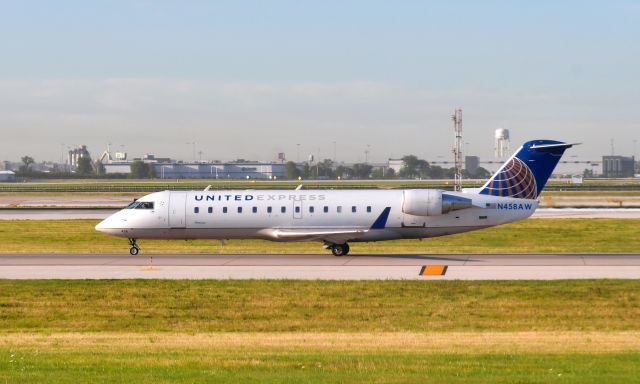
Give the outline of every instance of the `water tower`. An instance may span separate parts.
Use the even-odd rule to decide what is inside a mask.
[[[509,151],[510,138],[508,129],[500,128],[495,130],[495,140],[494,149],[496,158],[506,158],[510,154]]]

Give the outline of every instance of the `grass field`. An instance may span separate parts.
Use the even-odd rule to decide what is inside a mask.
[[[192,382],[327,383],[594,383],[611,382],[640,383],[640,280],[498,281],[421,281],[155,280],[56,280],[28,281],[0,280],[0,382],[43,383],[112,382]],[[640,219],[531,219],[501,227],[424,241],[400,241],[353,245],[354,252],[638,252]],[[126,240],[96,233],[93,220],[63,221],[0,221],[0,251],[5,252],[127,252]],[[213,241],[142,241],[142,252],[322,252],[319,244],[252,241],[230,241],[223,247]]]
[[[607,280],[531,282],[393,281],[117,281],[4,281],[0,282],[0,380],[7,382],[279,382],[327,382],[540,383],[554,382],[571,383],[639,382],[640,354],[640,281]]]
[[[519,222],[469,233],[422,240],[404,240],[373,243],[354,243],[351,250],[355,253],[454,253],[467,252],[484,253],[495,252],[510,253],[563,252],[640,252],[639,219],[529,219]],[[92,220],[21,220],[17,221],[0,221],[0,253],[31,252],[63,253],[67,252],[84,253],[126,253],[129,247],[126,239],[112,237],[95,231],[94,227],[98,221]],[[279,243],[257,240],[233,240],[225,242],[224,247],[220,242],[209,240],[139,240],[142,253],[320,253],[324,252],[319,243]]]

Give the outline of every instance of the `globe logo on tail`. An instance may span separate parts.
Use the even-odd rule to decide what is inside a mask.
[[[537,196],[537,188],[535,178],[530,168],[521,160],[516,157],[512,157],[503,167],[487,184],[482,192],[492,196],[511,197],[526,199],[535,199]]]

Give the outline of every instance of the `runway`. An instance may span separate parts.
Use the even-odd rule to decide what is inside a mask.
[[[340,280],[411,279],[431,280],[450,279],[474,280],[553,279],[615,278],[633,279],[640,278],[640,254],[401,254],[387,255],[357,254],[343,257],[321,254],[152,254],[134,256],[119,254],[0,254],[0,278],[13,279],[125,279],[129,278],[188,279],[317,279]],[[425,266],[446,266],[444,275],[420,275]]]

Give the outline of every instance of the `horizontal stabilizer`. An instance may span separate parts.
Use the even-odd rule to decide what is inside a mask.
[[[559,148],[567,149],[572,147],[575,145],[579,145],[582,143],[560,143],[556,144],[545,144],[535,145],[535,144],[530,147],[533,150]]]

